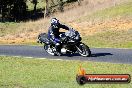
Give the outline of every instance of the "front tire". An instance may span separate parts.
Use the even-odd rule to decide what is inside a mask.
[[[83,43],[80,43],[78,47],[77,45],[77,52],[82,56],[86,57],[90,57],[91,56],[91,52],[88,46]]]

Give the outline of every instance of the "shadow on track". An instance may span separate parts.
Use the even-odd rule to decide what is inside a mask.
[[[93,55],[92,53],[90,57],[99,57],[103,56],[114,55],[110,53],[94,53]],[[73,57],[76,56],[82,56],[80,54],[76,53],[74,54],[66,54],[61,56]]]
[[[103,56],[114,55],[110,53],[94,53],[96,54],[92,54],[91,57],[98,57]]]

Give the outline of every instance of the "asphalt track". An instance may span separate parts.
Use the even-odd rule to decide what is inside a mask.
[[[11,56],[16,56],[31,57],[43,58],[52,59],[57,59],[70,60],[74,60],[89,61],[105,62],[118,63],[132,64],[132,49],[122,49],[106,48],[93,48],[91,49],[92,55],[91,57],[83,57],[77,54],[75,54],[71,56],[66,55],[60,56],[52,56],[46,53],[43,48],[42,46],[34,46],[18,45],[0,45],[0,55]]]

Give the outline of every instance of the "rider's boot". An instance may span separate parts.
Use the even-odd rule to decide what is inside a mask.
[[[55,45],[56,50],[56,54],[57,56],[61,56],[61,50],[60,45],[61,44],[57,43]]]

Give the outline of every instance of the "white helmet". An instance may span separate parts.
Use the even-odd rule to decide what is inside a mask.
[[[58,27],[59,25],[60,24],[58,19],[54,18],[52,18],[51,21],[51,25],[55,27]]]

